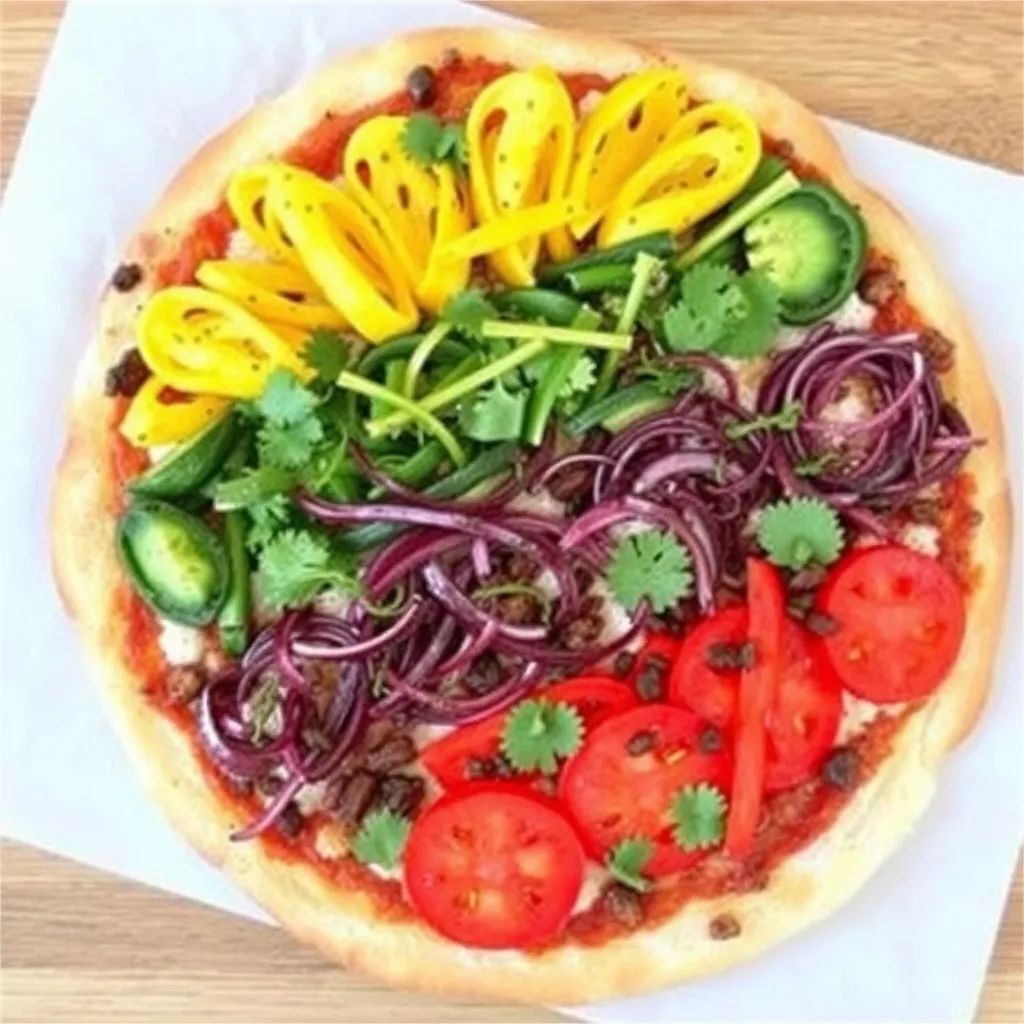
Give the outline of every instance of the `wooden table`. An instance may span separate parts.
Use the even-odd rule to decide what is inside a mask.
[[[275,929],[266,928],[102,874],[9,842],[3,860],[3,1019],[7,1021],[242,1021],[555,1021],[556,1014],[525,1008],[459,1004],[389,991],[340,972]],[[755,3],[501,3],[493,6],[554,26],[578,28],[673,46],[756,71],[774,80],[821,111],[1017,171],[1022,166],[1022,41],[1020,4],[991,3]],[[7,176],[62,9],[60,0],[2,0],[2,173]],[[984,1022],[1022,1022],[1022,883],[1018,872],[976,1019]]]

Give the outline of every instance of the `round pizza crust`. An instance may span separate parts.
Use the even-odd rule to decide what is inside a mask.
[[[52,543],[56,577],[66,607],[79,625],[95,681],[149,792],[189,841],[296,935],[345,965],[392,984],[446,993],[540,1003],[579,1003],[605,999],[699,977],[755,957],[838,909],[907,837],[932,798],[941,761],[972,727],[989,688],[1004,605],[1010,526],[1001,417],[979,348],[954,298],[906,221],[883,198],[853,178],[833,138],[818,117],[781,90],[743,74],[673,54],[588,36],[541,30],[446,30],[408,35],[357,55],[346,55],[279,99],[256,108],[201,149],[177,177],[129,244],[125,257],[151,270],[170,257],[195,218],[217,205],[234,170],[282,151],[329,110],[341,113],[362,108],[402,89],[409,69],[420,64],[438,65],[448,48],[523,67],[544,63],[564,72],[595,71],[612,78],[655,64],[676,65],[688,75],[697,97],[732,99],[753,114],[766,134],[793,142],[796,154],[821,170],[865,214],[873,245],[894,259],[914,307],[956,345],[955,368],[945,383],[975,431],[988,440],[967,463],[977,485],[971,503],[983,515],[972,552],[981,576],[970,596],[965,640],[956,667],[934,698],[901,729],[892,755],[856,794],[831,830],[774,870],[765,890],[689,903],[665,923],[596,946],[560,945],[538,954],[470,950],[451,943],[416,921],[383,919],[368,894],[333,887],[313,866],[272,856],[260,841],[232,845],[227,836],[240,824],[237,813],[207,783],[199,757],[185,734],[149,704],[128,660],[129,625],[119,613],[124,582],[114,550],[114,514],[117,498],[110,448],[116,427],[114,403],[103,397],[103,372],[132,340],[132,322],[147,288],[123,295],[108,289],[101,303],[98,330],[84,354],[71,397],[69,439],[57,476],[52,505]],[[736,916],[742,931],[733,940],[713,941],[708,934],[709,920],[724,911]]]

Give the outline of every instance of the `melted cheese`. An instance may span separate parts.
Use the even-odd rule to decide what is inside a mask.
[[[905,702],[897,702],[886,704],[878,704],[858,698],[844,691],[843,696],[843,713],[836,741],[837,745],[847,743],[881,714],[897,715],[907,706]]]
[[[202,659],[205,646],[204,638],[201,631],[192,627],[184,626],[165,620],[160,620],[160,630],[158,641],[160,647],[169,664],[173,666],[189,666],[197,663]]]
[[[932,524],[908,524],[901,532],[899,539],[906,546],[920,553],[934,558],[939,556],[940,550],[941,533],[937,527]]]

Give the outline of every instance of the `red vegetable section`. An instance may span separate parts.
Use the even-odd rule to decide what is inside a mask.
[[[466,946],[482,948],[519,948],[535,946],[556,937],[568,920],[583,882],[584,854],[572,826],[551,802],[516,790],[492,786],[478,788],[440,800],[418,819],[411,833],[405,853],[405,879],[411,901],[426,921],[441,934]]]
[[[956,661],[963,635],[965,616],[963,594],[956,580],[936,560],[898,545],[885,545],[851,553],[833,571],[818,597],[821,609],[836,620],[838,628],[823,641],[832,662],[844,685],[857,696],[880,703],[913,700],[928,696],[939,686]]]

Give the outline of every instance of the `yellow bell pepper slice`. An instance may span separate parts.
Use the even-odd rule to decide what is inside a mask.
[[[577,239],[591,230],[625,183],[666,141],[680,117],[687,112],[689,101],[688,80],[678,71],[671,69],[651,69],[623,78],[604,95],[596,106],[584,119],[579,131],[576,157],[571,174],[568,193],[587,213],[573,222],[571,231]]]
[[[287,235],[283,230],[274,210],[267,202],[267,190],[272,179],[283,165],[270,161],[237,171],[228,184],[226,196],[229,207],[240,227],[267,256],[302,270],[302,260]]]
[[[346,191],[298,168],[282,165],[271,177],[265,201],[301,257],[304,267],[332,304],[362,337],[374,343],[413,329],[420,320],[408,279],[388,245],[380,225]]]
[[[472,104],[466,126],[472,200],[477,222],[485,228],[515,213],[527,219],[531,210],[546,203],[566,198],[575,132],[575,118],[570,96],[558,76],[550,68],[508,73],[484,88]],[[561,226],[539,221],[523,238],[491,252],[488,257],[495,272],[509,285],[530,286],[534,281],[533,271],[544,239],[552,255],[559,259],[571,252],[571,244]]]
[[[343,166],[347,190],[378,224],[389,248],[400,263],[407,278],[412,284],[421,306],[436,313],[450,296],[464,289],[469,279],[469,260],[439,264],[434,257],[437,248],[467,231],[470,226],[467,198],[462,194],[453,169],[445,164],[425,168],[408,156],[401,141],[408,122],[406,117],[380,116],[363,123],[353,134],[345,150]]]
[[[154,294],[141,311],[136,325],[140,351],[149,368],[167,384],[183,392],[245,398],[259,396],[271,370],[282,365],[304,378],[311,373],[287,339],[229,298],[197,286],[170,287]]]
[[[466,233],[438,251],[438,259],[444,261],[459,261],[496,253],[514,245],[540,236],[557,227],[566,225],[578,209],[570,199],[561,199],[512,213]]]
[[[202,263],[196,271],[196,279],[202,285],[234,300],[262,320],[299,327],[345,327],[345,320],[325,299],[321,291],[304,272],[292,266],[248,262],[239,260],[210,260]]]
[[[597,239],[599,247],[611,246],[654,231],[683,232],[722,206],[738,193],[754,173],[761,156],[761,136],[755,121],[740,108],[728,102],[715,102],[694,108],[679,123],[656,154],[644,163],[621,187],[602,218]]]
[[[231,404],[230,399],[213,395],[188,395],[176,394],[173,401],[164,401],[160,399],[168,387],[167,382],[157,377],[150,377],[134,397],[119,428],[123,436],[136,447],[145,447],[182,442],[190,438],[226,413]]]

